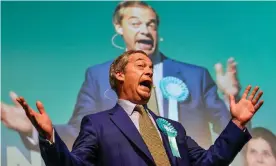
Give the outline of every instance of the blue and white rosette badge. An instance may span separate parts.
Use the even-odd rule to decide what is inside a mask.
[[[165,99],[166,98],[167,98],[169,102],[168,117],[168,118],[173,120],[178,121],[178,104],[176,104],[180,101],[185,101],[187,98],[189,94],[189,91],[185,83],[181,80],[175,77],[169,76],[168,77],[164,77],[160,82],[160,88]]]
[[[175,128],[166,120],[162,118],[158,118],[156,121],[157,124],[163,133],[167,135],[168,137],[169,142],[171,150],[172,150],[173,156],[181,158],[178,148],[176,141],[177,132]]]

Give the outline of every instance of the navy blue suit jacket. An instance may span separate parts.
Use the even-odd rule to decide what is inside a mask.
[[[40,140],[40,147],[43,159],[47,166],[59,166],[63,165],[70,166],[125,166],[142,166],[155,165],[152,157],[147,147],[135,126],[124,110],[118,104],[110,110],[99,113],[89,115],[84,117],[82,121],[80,133],[74,144],[72,152],[69,151],[64,143],[60,138],[56,132],[55,135],[55,143],[51,145],[44,141]],[[159,130],[161,134],[164,146],[172,166],[215,166],[228,166],[243,146],[250,138],[249,132],[240,130],[234,123],[230,122],[213,145],[209,150],[204,150],[192,139],[186,135],[186,132],[181,124],[167,119],[174,127],[178,133],[176,139],[181,158],[173,157],[169,144],[167,136]],[[150,111],[155,121],[158,117]]]
[[[172,60],[168,58],[164,58],[163,65],[163,77],[170,76],[176,77],[185,82],[189,90],[190,94],[187,100],[178,103],[181,123],[185,127],[187,134],[194,138],[201,146],[208,147],[211,145],[211,133],[209,127],[209,123],[212,124],[215,132],[220,133],[228,123],[230,119],[230,114],[224,102],[218,97],[216,84],[212,79],[207,69],[197,66]],[[112,61],[110,61],[105,63],[93,66],[87,69],[85,81],[83,83],[79,93],[73,114],[68,124],[60,125],[55,125],[56,130],[69,148],[71,148],[79,132],[81,121],[84,116],[90,114],[99,112],[113,108],[117,102],[117,95],[111,88],[109,82],[109,68]],[[168,117],[168,99],[163,99],[163,106],[165,117]],[[36,149],[28,143],[28,140],[23,138],[25,145],[30,149]]]
[[[211,144],[211,133],[209,127],[209,123],[211,123],[215,132],[220,133],[227,125],[230,119],[230,114],[224,102],[218,97],[216,84],[212,79],[207,69],[197,66],[177,61],[167,58],[165,58],[163,62],[163,77],[172,76],[180,79],[186,84],[189,90],[190,94],[187,100],[178,103],[179,107],[180,121],[187,131],[188,135],[192,136],[199,144],[205,147],[209,147]],[[87,70],[85,82],[83,84],[77,99],[77,103],[75,106],[75,110],[69,122],[73,126],[78,129],[82,118],[85,115],[105,110],[111,109],[117,102],[117,96],[113,90],[111,90],[109,82],[109,68],[112,61],[91,67]],[[164,117],[168,117],[168,99],[163,100]],[[64,131],[63,127],[60,132]]]

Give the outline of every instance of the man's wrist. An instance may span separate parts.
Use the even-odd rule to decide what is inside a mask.
[[[46,132],[42,130],[37,130],[39,131],[39,135],[40,137],[45,139],[51,142],[53,142],[53,138],[54,134],[53,135],[54,131],[54,128],[52,127],[50,131],[51,132]]]
[[[55,132],[53,127],[52,131],[52,135],[51,133],[50,139],[48,139],[50,143],[51,144],[55,143],[54,135],[56,134],[54,134]]]
[[[53,134],[50,135],[45,138],[52,143],[54,142],[53,139]],[[53,132],[54,132],[54,131],[53,130]]]
[[[42,136],[40,133],[39,136],[40,140],[43,140],[41,141],[46,142],[51,145],[55,143],[55,131],[53,127],[52,132],[52,134],[48,136],[44,137],[46,136]]]
[[[234,118],[233,117],[232,121],[234,124],[242,130],[245,130],[246,128],[245,124],[240,122],[240,121]]]

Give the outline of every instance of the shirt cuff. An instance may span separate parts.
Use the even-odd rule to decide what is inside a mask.
[[[51,140],[46,139],[39,135],[39,139],[43,142],[45,142],[49,144],[49,145],[53,145],[55,142],[55,132],[54,127],[52,133],[53,131],[53,142],[49,141]]]
[[[55,143],[55,134],[54,127],[52,133],[53,133],[52,138],[53,136],[53,142],[51,142],[51,141],[46,139],[49,143],[51,145]]]

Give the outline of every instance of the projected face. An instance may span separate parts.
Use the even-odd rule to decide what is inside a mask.
[[[276,160],[272,152],[272,150],[270,146],[264,139],[260,138],[249,140],[248,147],[246,154],[246,165],[249,166],[276,166]]]
[[[142,50],[150,56],[155,53],[155,52],[157,48],[157,39],[158,35],[157,28],[157,22],[155,13],[150,9],[145,7],[129,7],[125,9],[124,8],[123,16],[123,20],[122,18],[121,24],[116,27],[117,32],[122,35],[126,44],[128,50],[132,49],[137,50]]]

